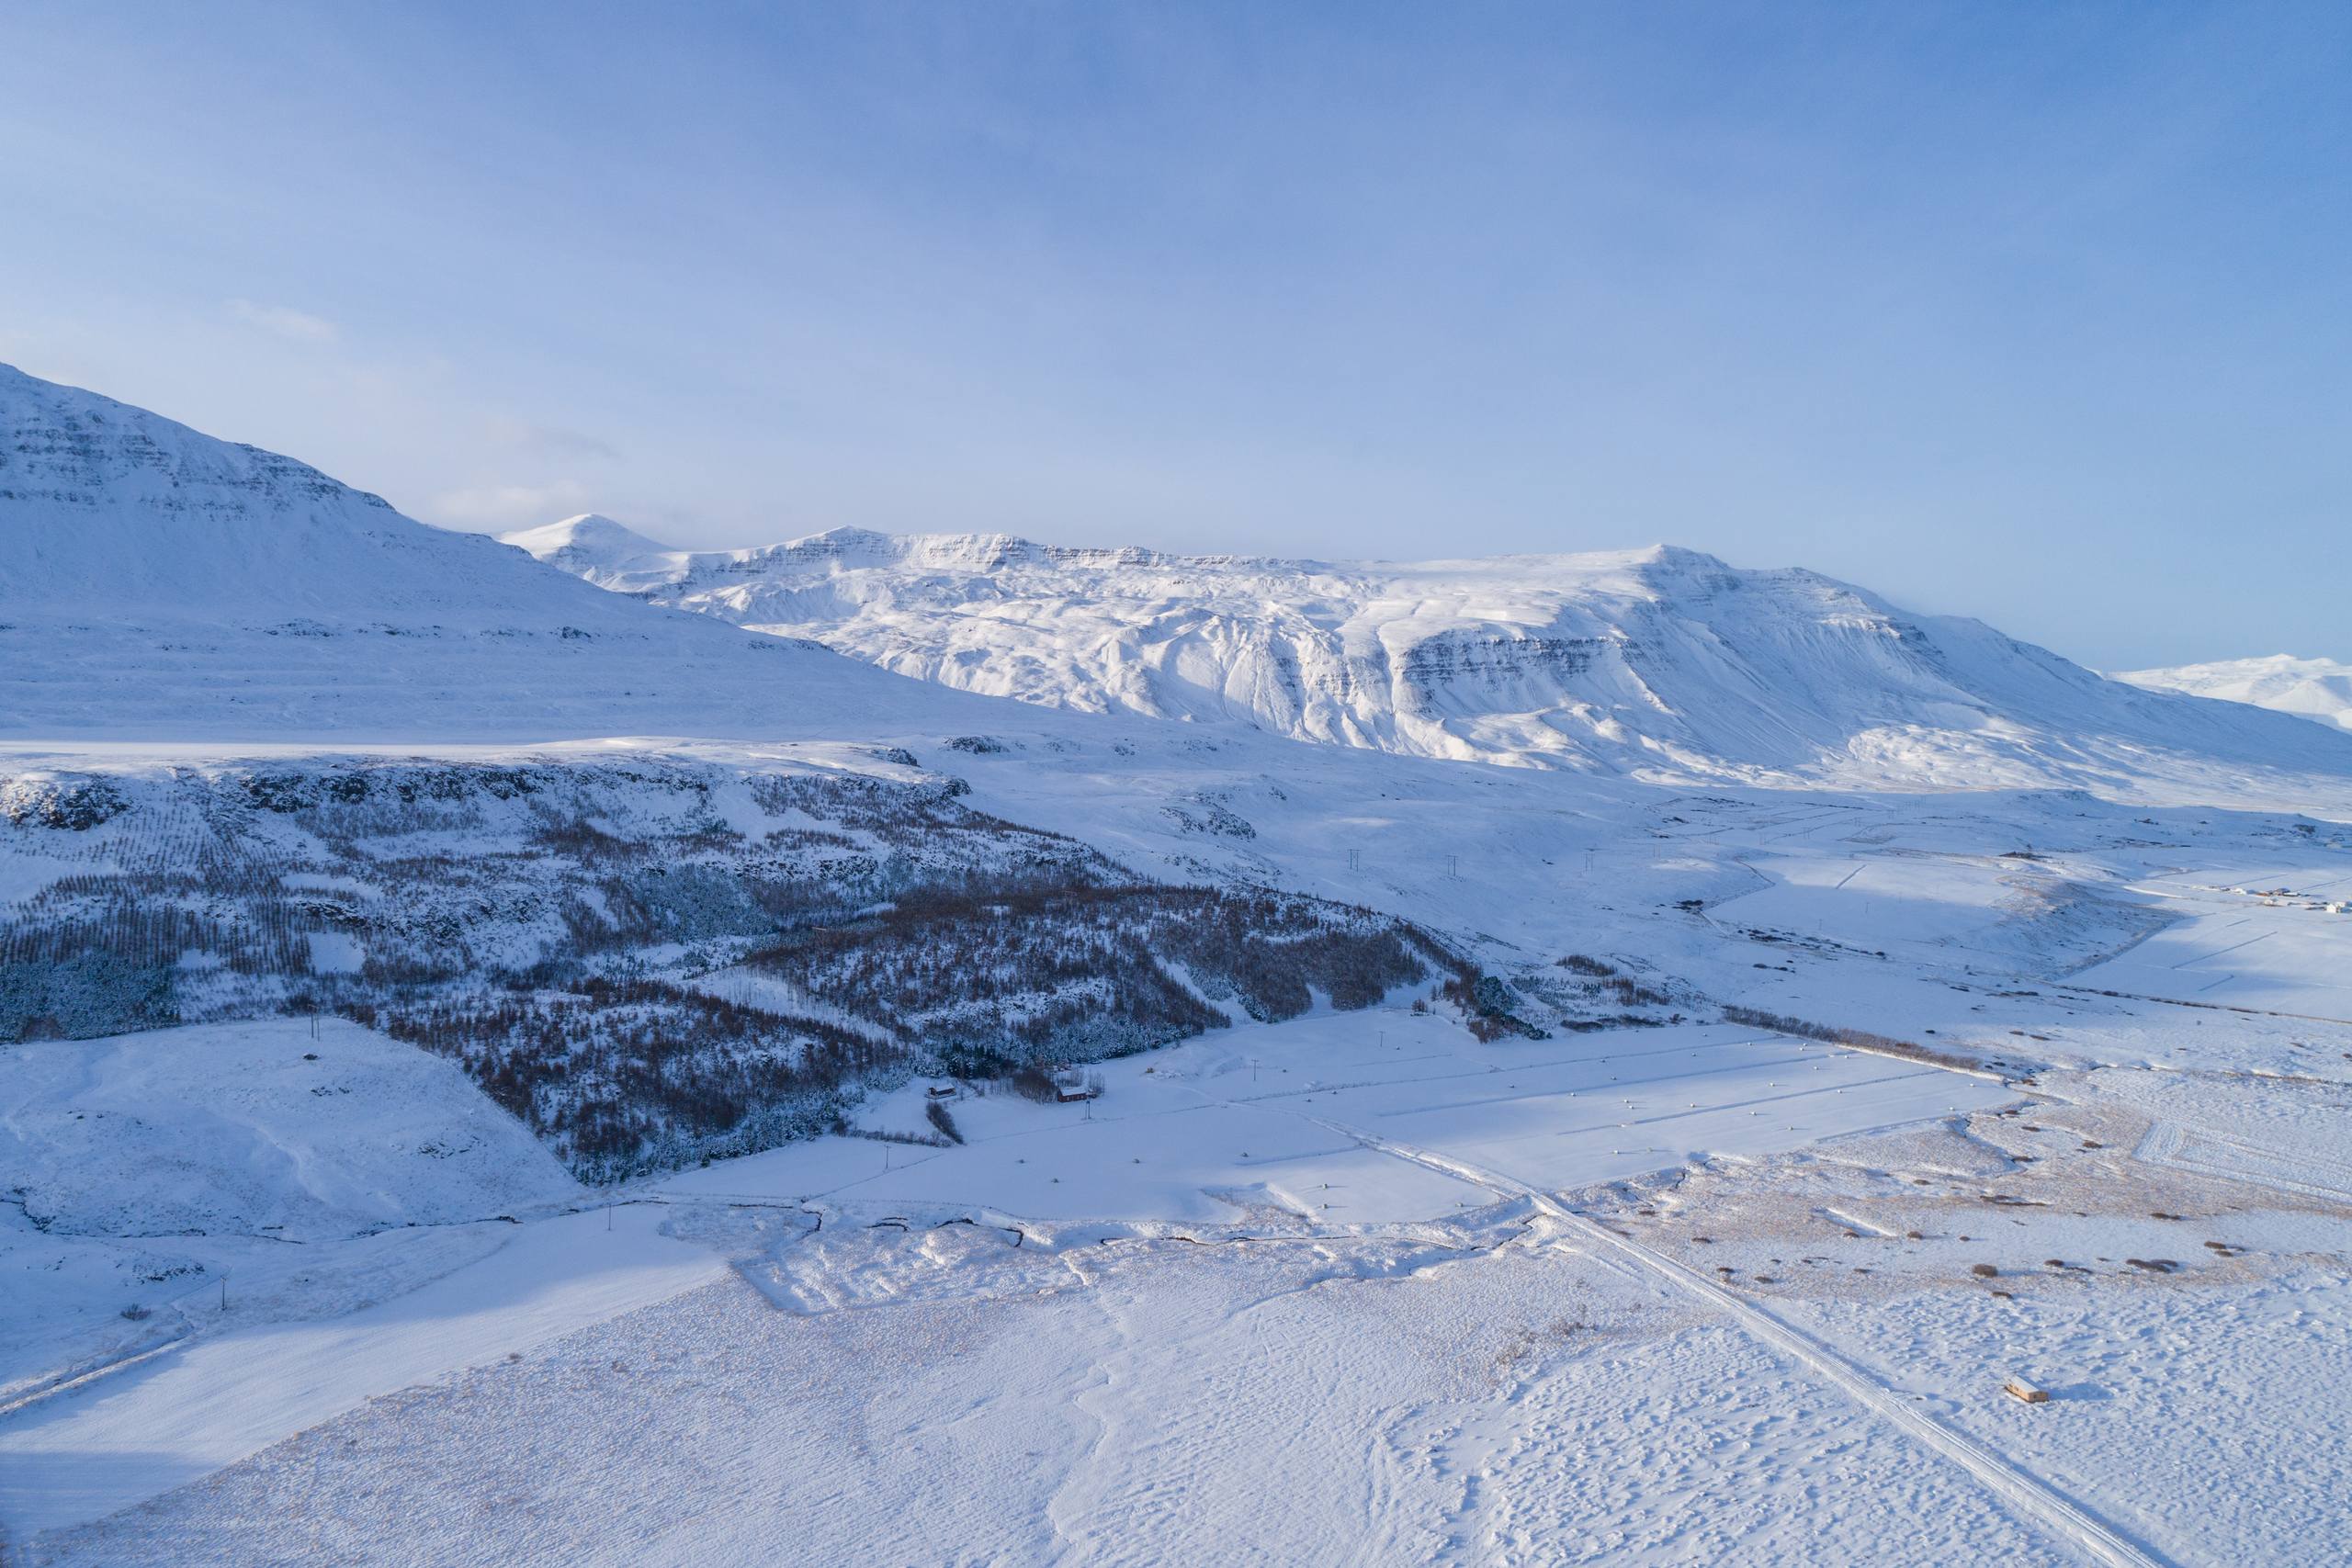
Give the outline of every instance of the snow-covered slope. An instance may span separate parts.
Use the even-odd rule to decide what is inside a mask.
[[[2352,730],[2352,663],[2277,655],[2118,673],[2114,679],[2150,690],[2167,691],[2245,704],[2302,716]]]
[[[2307,728],[2123,686],[1970,619],[1908,615],[1862,590],[1804,570],[1742,570],[1684,548],[1393,564],[1332,563],[1053,547],[997,535],[893,536],[844,528],[764,548],[700,553],[674,551],[591,514],[507,537],[545,560],[613,591],[829,646],[905,675],[1031,702],[1180,719],[1243,721],[1284,736],[1419,755],[1609,771],[1655,777],[1781,783],[1799,778],[1914,787],[2113,784],[2145,773],[2226,765],[2352,773],[2352,749]]]
[[[602,594],[489,538],[429,528],[291,458],[209,437],[158,415],[0,366],[0,736],[284,739],[329,734],[384,740],[483,739],[509,741],[649,732],[758,738],[907,723],[946,723],[935,692],[885,678],[843,659]]]
[[[71,1235],[164,1235],[268,1231],[289,1242],[392,1225],[457,1224],[582,1196],[551,1155],[448,1061],[338,1020],[258,1019],[86,1041],[45,1041],[0,1048],[0,1179],[39,1229]]]

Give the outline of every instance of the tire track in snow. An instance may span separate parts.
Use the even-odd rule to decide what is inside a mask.
[[[2132,1153],[2136,1160],[2340,1203],[2352,1203],[2352,1168],[2309,1154],[2286,1154],[2207,1129],[2188,1129],[2177,1122],[2160,1120],[2153,1123]]]
[[[1078,1257],[1067,1256],[1061,1260],[1081,1281],[1086,1298],[1099,1310],[1116,1338],[1116,1346],[1094,1362],[1094,1380],[1073,1398],[1072,1404],[1094,1427],[1087,1450],[1068,1467],[1043,1509],[1059,1559],[1083,1551],[1100,1533],[1088,1528],[1088,1521],[1103,1513],[1106,1487],[1095,1478],[1103,1469],[1112,1447],[1117,1404],[1115,1394],[1128,1381],[1114,1364],[1133,1362],[1138,1344],[1130,1321],[1109,1293],[1100,1289],[1101,1275],[1089,1275]]]
[[[1535,1188],[1450,1156],[1377,1137],[1336,1121],[1293,1112],[1364,1146],[1490,1190],[1520,1196],[1599,1247],[1631,1260],[1654,1278],[1726,1312],[1760,1342],[1805,1369],[1900,1431],[1962,1469],[2025,1516],[2110,1568],[2168,1568],[2167,1561],[2127,1537],[2052,1486],[1973,1439],[1928,1416],[1835,1347],[1667,1257],[1562,1205]]]

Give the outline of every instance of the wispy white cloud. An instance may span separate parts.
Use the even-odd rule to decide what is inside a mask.
[[[555,521],[588,509],[589,487],[574,479],[560,479],[539,485],[509,484],[481,486],[448,491],[433,498],[433,519],[450,526],[483,530],[502,530]]]
[[[616,461],[622,457],[617,447],[600,437],[582,431],[535,423],[503,415],[490,415],[482,421],[482,432],[494,445],[518,451],[581,457]]]
[[[266,305],[242,299],[230,301],[230,313],[241,321],[289,341],[312,344],[332,344],[340,338],[340,331],[334,322],[320,316],[288,307]]]

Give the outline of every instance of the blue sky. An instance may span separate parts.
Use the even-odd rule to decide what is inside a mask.
[[[753,544],[843,524],[1289,555],[1405,557],[1683,543],[1747,566],[1810,565],[1923,609],[1972,614],[2105,669],[2283,650],[2352,659],[2352,6],[2237,5],[1040,5],[89,6],[17,1],[0,25],[0,358],[307,459],[432,523],[506,529],[594,508],[682,545]]]

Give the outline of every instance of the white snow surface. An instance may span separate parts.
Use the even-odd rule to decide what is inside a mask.
[[[193,1231],[269,1232],[289,1242],[392,1225],[447,1224],[580,1198],[581,1189],[515,1120],[492,1105],[454,1064],[340,1020],[279,1019],[185,1027],[96,1040],[41,1041],[0,1047],[0,1184],[45,1231],[76,1235],[173,1234]]]
[[[2183,702],[2110,681],[1973,620],[1908,615],[1867,592],[1805,570],[1742,570],[1681,547],[1404,563],[1311,561],[1050,547],[1001,535],[890,536],[846,527],[762,548],[696,552],[670,549],[594,513],[505,536],[543,560],[617,592],[830,647],[900,673],[961,689],[1091,711],[1248,724],[1282,736],[1425,756],[1611,772],[1668,780],[1834,781],[1886,787],[2143,786],[2150,775],[2206,771],[2211,759],[2267,770],[2352,771],[2352,748],[2256,715]]]
[[[705,1283],[723,1267],[710,1253],[660,1235],[652,1213],[634,1211],[563,1215],[516,1228],[481,1261],[379,1304],[321,1322],[269,1324],[206,1338],[42,1400],[0,1431],[0,1516],[28,1534],[99,1517],[198,1478],[380,1395],[522,1351]]]
[[[1259,854],[1323,886],[1532,944],[1551,935],[1765,1009],[2061,1064],[2019,1086],[1746,1029],[1692,1026],[1475,1043],[1448,1020],[1399,1007],[1233,1030],[1104,1066],[1101,1101],[1038,1107],[997,1091],[955,1103],[966,1145],[943,1150],[835,1136],[638,1185],[606,1234],[595,1213],[398,1230],[358,1242],[276,1247],[312,1285],[278,1285],[250,1255],[235,1260],[223,1333],[200,1275],[185,1339],[0,1416],[15,1492],[0,1516],[36,1562],[291,1562],[382,1551],[413,1561],[699,1562],[719,1555],[874,1560],[1203,1560],[1260,1551],[1285,1560],[1947,1562],[1966,1554],[2057,1562],[2201,1562],[2235,1539],[2267,1561],[2349,1549],[2340,1389],[2352,1386],[2341,1269],[2352,1216],[2340,1146],[2352,1017],[2329,997],[2352,936],[2321,897],[2352,870],[2352,842],[2290,821],[2181,810],[2150,820],[2080,798],[1697,795],[1330,751],[1339,777],[1246,799]],[[1058,776],[1114,839],[1124,807],[1101,805],[1108,760],[1006,752],[968,759],[989,795]],[[2199,1004],[2211,956],[2251,937],[2279,954],[2234,1013]],[[22,1236],[27,1269],[111,1244],[164,1261],[218,1242]],[[1430,862],[1429,823],[1515,852],[1460,877]],[[1329,818],[1351,795],[1422,833],[1409,845]],[[864,1108],[862,1124],[918,1130],[913,1085]],[[2014,1372],[2057,1390],[2052,1407],[2011,1409],[1997,1389]],[[2177,1282],[2124,1259],[2187,1259]],[[2303,1468],[2269,1468],[2273,1430]],[[124,1286],[82,1309],[108,1323]],[[279,1305],[243,1322],[248,1287]],[[1985,852],[2031,838],[2034,859]]]
[[[2320,658],[2301,658],[2284,654],[2120,672],[2113,679],[2154,691],[2165,691],[2249,705],[2299,716],[2346,729],[2352,729],[2352,663]]]

